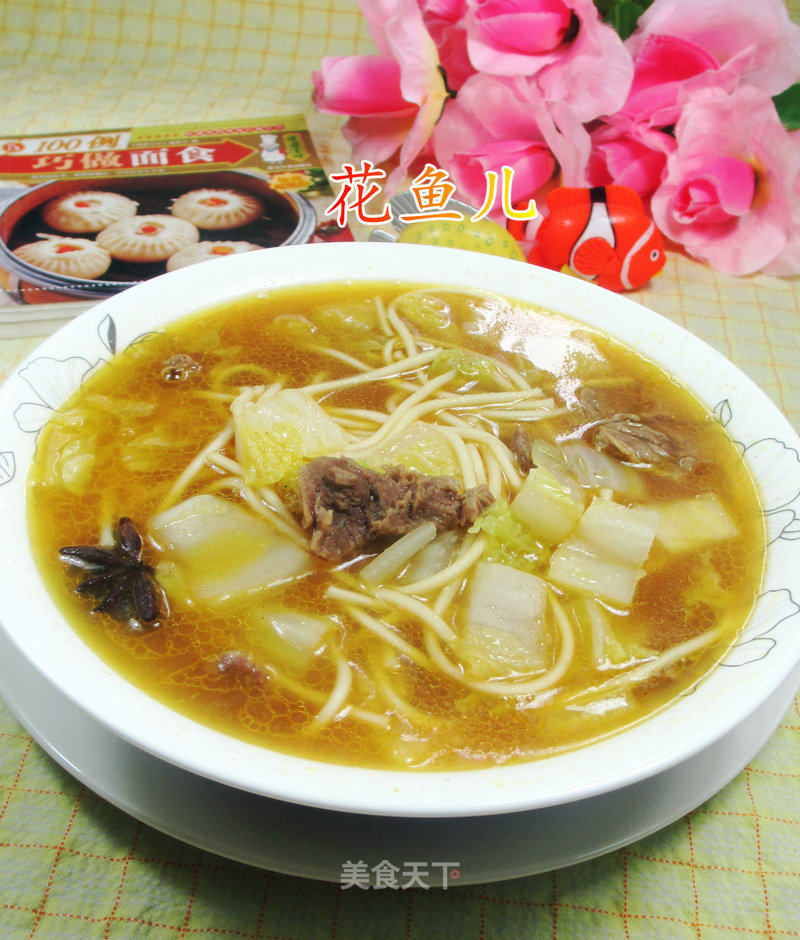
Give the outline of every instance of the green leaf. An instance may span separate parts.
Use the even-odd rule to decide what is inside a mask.
[[[648,8],[654,0],[595,0],[595,5],[604,21],[613,27],[623,40],[627,39],[636,28],[639,18]]]
[[[791,86],[781,93],[773,97],[773,101],[775,105],[778,115],[783,124],[788,130],[792,131],[800,129],[800,82]]]
[[[620,36],[622,40],[626,40],[635,30],[640,16],[644,13],[649,3],[635,2],[631,0],[622,0],[616,3],[610,13],[608,21]]]
[[[595,0],[595,5],[600,15],[604,20],[608,21],[610,15],[612,10],[616,4],[617,0]]]

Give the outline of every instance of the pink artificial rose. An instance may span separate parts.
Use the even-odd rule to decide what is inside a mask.
[[[617,33],[609,26],[602,23],[592,0],[467,0],[468,12],[464,19],[467,35],[467,48],[471,62],[479,72],[507,76],[533,76],[545,99],[566,104],[580,121],[589,121],[601,115],[617,112],[626,99],[633,75],[632,60]]]
[[[500,175],[503,164],[512,167],[515,172],[511,194],[512,204],[525,203],[550,182],[560,168],[565,185],[584,185],[586,164],[589,152],[589,137],[581,123],[562,104],[545,102],[526,81],[476,74],[467,80],[455,100],[449,104],[433,135],[434,152],[439,165],[447,169],[462,198],[476,208],[483,204],[486,193],[486,172],[491,169]],[[504,221],[499,192],[491,216],[499,221]]]
[[[643,45],[651,36],[669,36],[686,42],[710,55],[719,66],[728,66],[745,82],[759,88],[770,95],[775,95],[800,79],[800,27],[791,22],[783,0],[658,0],[639,19],[637,29],[625,44],[635,59]]]
[[[416,0],[362,0],[362,10],[370,26],[371,34],[380,52],[379,56],[332,57],[323,59],[321,71],[313,74],[315,106],[321,111],[352,115],[342,130],[352,147],[354,161],[368,160],[379,164],[396,155],[398,165],[386,181],[387,194],[399,185],[412,161],[422,152],[441,113],[448,94],[440,69],[436,48],[424,25]]]
[[[799,273],[800,253],[791,254],[800,230],[800,213],[797,208],[800,189],[800,148],[782,125],[769,96],[752,86],[741,86],[731,93],[715,88],[697,90],[687,98],[676,128],[676,150],[668,157],[665,179],[652,198],[651,207],[654,219],[664,235],[682,244],[688,253],[727,273],[742,275],[762,270],[785,273]]]
[[[440,61],[445,73],[447,86],[456,92],[476,70],[470,62],[467,50],[466,32],[461,21],[466,9],[466,0],[418,0],[424,23],[437,47]]]
[[[326,57],[322,59],[321,70],[312,74],[315,89],[314,102],[320,110],[366,117],[406,116],[415,114],[416,106],[404,99],[400,88],[401,76],[400,67],[396,61],[375,56],[360,55],[345,57]]]
[[[655,129],[616,116],[590,132],[592,148],[587,169],[588,183],[592,186],[609,185],[613,183],[630,187],[645,200],[649,198],[661,182],[668,154],[676,147],[674,138]]]
[[[680,113],[678,98],[702,87],[722,87],[731,92],[739,82],[738,72],[730,63],[722,65],[707,51],[694,43],[670,35],[651,35],[637,45],[632,86],[627,100],[618,114],[634,121],[653,127],[664,127],[676,124]]]

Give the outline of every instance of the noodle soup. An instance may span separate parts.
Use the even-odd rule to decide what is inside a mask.
[[[543,757],[599,739],[646,717],[692,689],[730,647],[756,599],[764,556],[763,520],[749,473],[721,426],[659,368],[606,337],[555,315],[479,293],[377,284],[290,289],[231,302],[146,336],[89,378],[42,431],[29,481],[29,518],[39,566],[74,629],[113,667],[149,694],[206,725],[269,748],[337,763],[397,769],[468,769]]]

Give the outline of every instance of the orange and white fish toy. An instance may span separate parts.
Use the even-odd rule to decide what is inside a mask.
[[[662,269],[666,261],[662,236],[644,210],[640,197],[631,188],[615,185],[588,188],[561,187],[551,191],[547,198],[548,213],[539,226],[528,260],[534,264],[558,270],[566,267],[579,276],[613,291],[633,290],[643,286]]]

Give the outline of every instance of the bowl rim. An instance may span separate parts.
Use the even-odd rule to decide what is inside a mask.
[[[464,816],[521,811],[570,802],[623,787],[681,763],[722,737],[761,705],[800,661],[800,633],[785,626],[800,611],[791,594],[800,595],[791,535],[770,541],[761,598],[734,649],[748,648],[723,666],[747,666],[750,680],[746,688],[719,665],[687,695],[632,727],[575,750],[529,762],[476,770],[442,771],[394,771],[366,769],[296,757],[247,743],[210,729],[150,698],[106,665],[67,625],[40,580],[31,556],[25,522],[25,483],[35,434],[19,426],[22,405],[48,406],[45,396],[30,402],[34,368],[81,359],[85,368],[164,324],[223,301],[285,286],[345,281],[427,283],[487,290],[524,302],[532,302],[601,329],[657,361],[712,409],[716,403],[730,436],[742,434],[744,456],[764,492],[763,466],[785,456],[779,483],[767,482],[783,502],[763,505],[766,515],[789,512],[800,493],[800,439],[770,399],[736,367],[697,337],[638,303],[575,278],[501,258],[444,248],[374,243],[329,243],[274,248],[222,258],[150,279],[89,309],[49,338],[18,367],[0,391],[0,454],[21,455],[10,478],[0,485],[0,515],[7,537],[0,541],[0,570],[5,570],[5,590],[0,593],[0,622],[8,637],[43,676],[83,710],[130,744],[186,770],[240,789],[291,802],[348,812],[400,816]],[[713,402],[697,388],[700,381],[713,385]],[[763,441],[776,443],[765,458],[756,447]],[[77,374],[59,402],[79,383]]]

